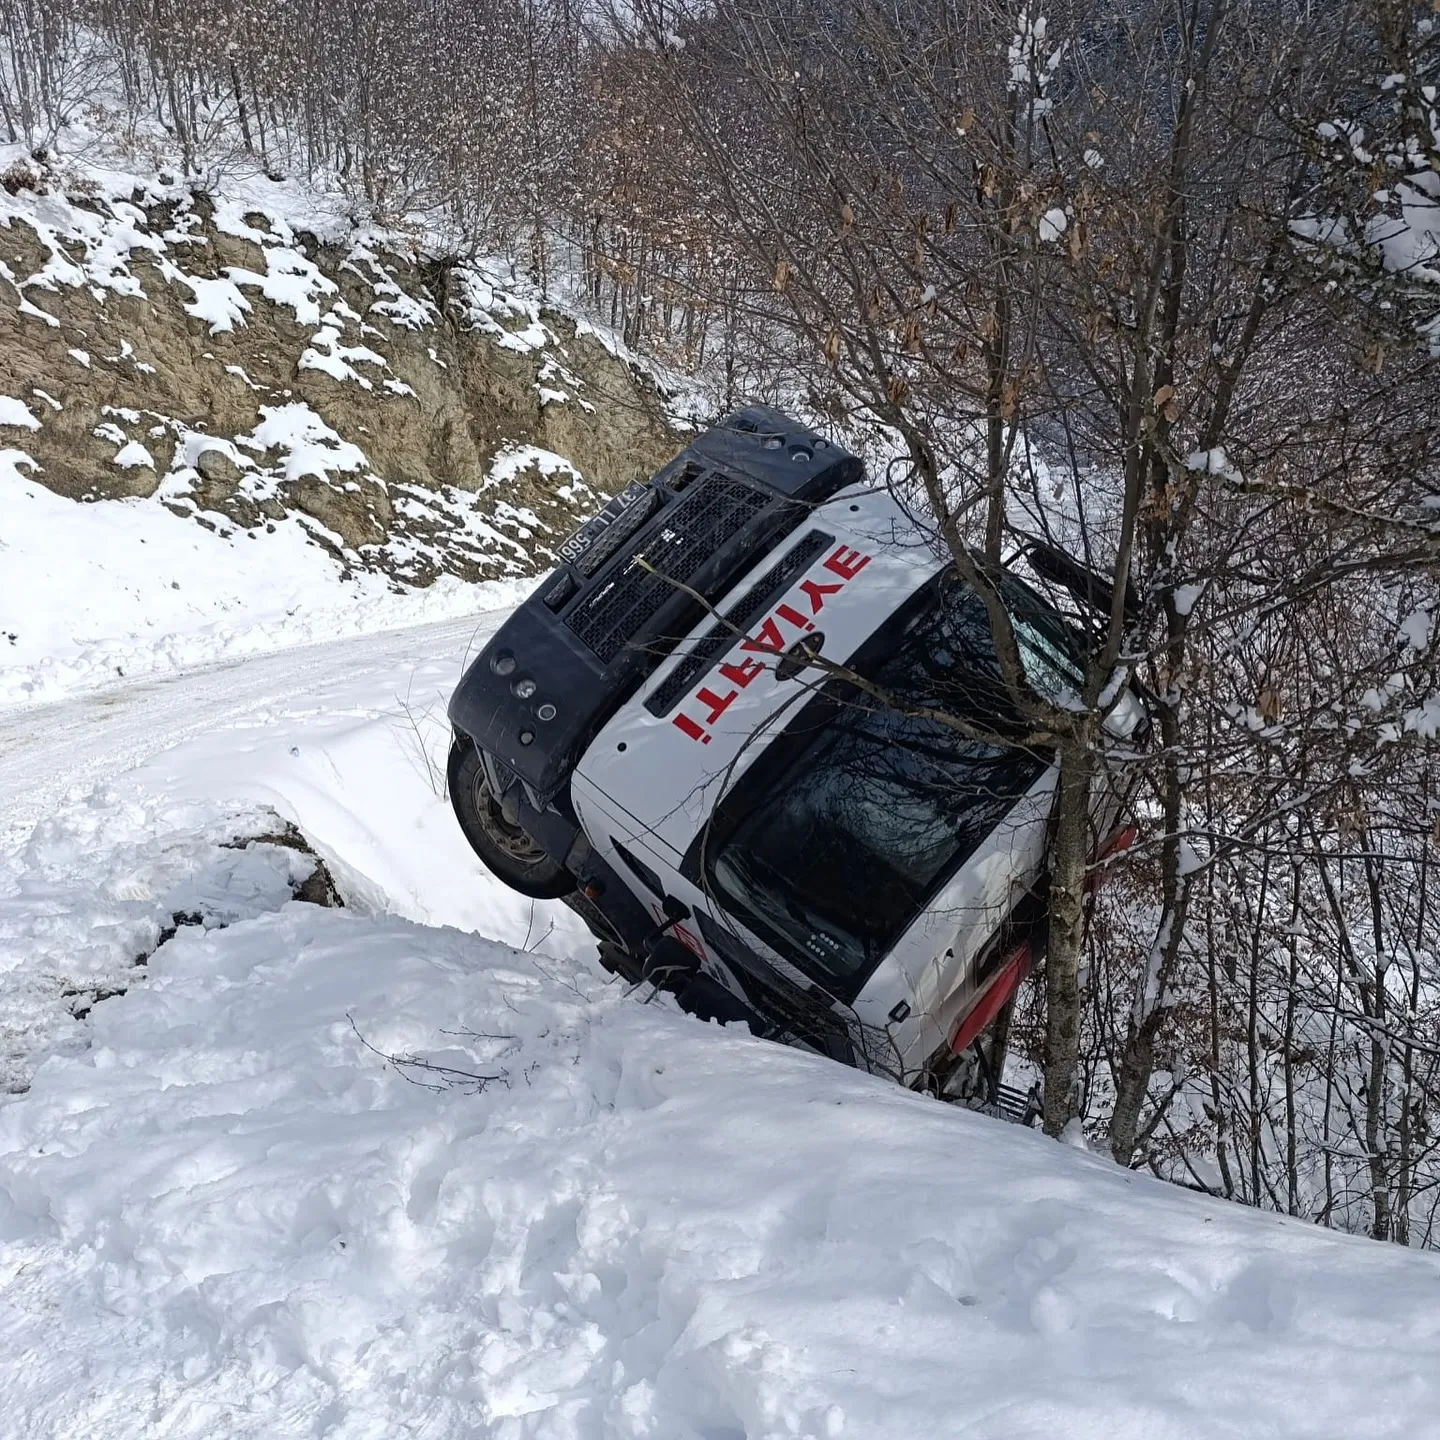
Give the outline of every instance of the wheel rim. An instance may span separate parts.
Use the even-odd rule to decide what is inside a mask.
[[[504,815],[483,774],[477,778],[475,789],[475,810],[491,841],[509,858],[521,866],[532,868],[545,862],[548,856],[523,829],[510,823]]]

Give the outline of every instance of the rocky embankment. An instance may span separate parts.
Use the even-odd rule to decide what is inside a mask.
[[[0,174],[0,453],[29,478],[76,502],[141,497],[221,533],[260,535],[295,521],[347,571],[380,571],[405,584],[425,584],[443,573],[478,580],[529,573],[549,563],[551,546],[609,491],[650,470],[677,447],[664,392],[642,366],[498,265],[436,259],[411,238],[357,228],[294,188],[259,179],[212,196],[162,174],[146,180],[64,172],[26,161]]]

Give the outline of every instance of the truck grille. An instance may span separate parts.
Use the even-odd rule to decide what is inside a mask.
[[[831,536],[816,531],[808,534],[749,588],[725,613],[723,621],[708,630],[645,701],[645,708],[656,717],[664,716],[691,687],[739,638],[735,631],[743,632],[762,611],[771,597],[790,586],[832,541]]]
[[[712,475],[697,485],[662,515],[660,525],[635,555],[644,565],[631,561],[570,611],[563,622],[607,665],[677,591],[675,582],[687,585],[703,563],[770,504],[773,496],[726,476]]]

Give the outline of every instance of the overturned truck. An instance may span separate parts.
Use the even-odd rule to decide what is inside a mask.
[[[995,656],[985,604],[887,489],[869,484],[859,459],[772,409],[749,408],[703,433],[649,481],[629,485],[559,548],[560,562],[472,662],[451,700],[450,796],[466,838],[492,873],[525,896],[567,899],[588,921],[610,970],[669,988],[684,1007],[971,1104],[1024,1113],[1027,1097],[1002,1084],[1009,1011],[1018,985],[1043,956],[1045,861],[1057,773],[1050,753],[1026,744]],[[1030,684],[1057,696],[1078,684],[1095,577],[1043,545],[1030,553],[1030,583],[1008,570],[997,578]],[[1094,834],[1118,844],[1125,796],[1113,770],[1102,769],[1092,795]],[[1134,737],[1145,728],[1144,706],[1129,694],[1110,710],[1109,728]]]

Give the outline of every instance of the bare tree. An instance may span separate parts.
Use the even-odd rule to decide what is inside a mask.
[[[1154,1119],[1145,1115],[1158,1045],[1173,1022],[1194,894],[1220,856],[1269,832],[1287,805],[1278,776],[1213,841],[1192,835],[1192,795],[1213,730],[1207,710],[1280,703],[1266,677],[1205,666],[1191,633],[1194,598],[1209,591],[1228,646],[1246,608],[1285,617],[1321,582],[1349,574],[1362,586],[1391,567],[1430,563],[1430,547],[1375,525],[1389,507],[1420,500],[1419,472],[1433,461],[1433,425],[1421,400],[1431,370],[1418,353],[1380,373],[1354,340],[1362,315],[1350,295],[1296,255],[1324,173],[1315,143],[1362,61],[1382,54],[1377,18],[1365,4],[1338,8],[1319,23],[1301,8],[1204,0],[1176,7],[917,4],[648,8],[644,41],[671,119],[704,164],[736,245],[771,285],[755,302],[778,336],[775,357],[901,437],[914,482],[958,570],[985,600],[1013,702],[1055,748],[1060,777],[1051,853],[1045,1061],[1047,1130],[1057,1134],[1078,1114],[1087,861],[1086,797],[1107,748],[1106,713],[1129,676],[1145,679],[1154,695],[1159,743],[1152,761],[1158,910],[1116,1047],[1108,1130],[1116,1158],[1128,1163]],[[994,580],[1023,533],[1038,529],[1104,569],[1107,619],[1076,694],[1060,706],[1029,682]],[[1255,551],[1298,504],[1324,513],[1276,567]],[[733,143],[739,114],[765,118],[748,145]]]

